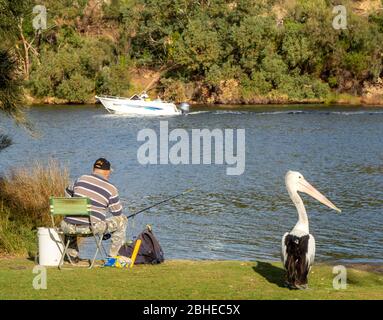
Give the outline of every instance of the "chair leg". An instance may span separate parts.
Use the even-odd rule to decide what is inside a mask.
[[[73,265],[73,264],[69,255],[67,252],[68,246],[69,248],[70,240],[68,240],[66,244],[60,260],[58,267],[61,271],[63,263],[65,256],[66,255],[67,255],[70,263]]]
[[[58,235],[60,239],[60,241],[57,241],[53,236],[51,233],[50,229],[48,229],[50,236],[51,240],[53,240],[62,255],[63,251],[61,248],[60,244],[64,244],[65,246],[65,234],[64,234],[57,228],[53,228],[56,232]]]
[[[93,268],[97,255],[99,251],[101,252],[100,248],[102,240],[102,236],[99,236],[99,239],[97,239],[96,235],[93,235],[96,243],[96,251],[91,263],[89,267],[89,269]]]
[[[103,249],[103,252],[106,258],[108,255],[108,254],[102,242],[102,236],[101,238],[101,242],[100,240],[101,244],[101,248]]]

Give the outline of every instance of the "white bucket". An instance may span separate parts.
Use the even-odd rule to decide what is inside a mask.
[[[56,231],[52,228],[46,228],[40,227],[42,228],[38,228],[38,237],[39,259],[39,264],[43,266],[58,266],[60,262],[61,256],[64,249],[64,246],[60,237]]]

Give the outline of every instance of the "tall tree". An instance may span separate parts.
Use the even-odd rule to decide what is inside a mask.
[[[25,120],[22,110],[23,95],[22,88],[22,81],[21,81],[17,71],[17,62],[10,50],[2,49],[0,51],[0,110],[6,114],[16,120],[16,122],[21,123]]]
[[[30,124],[26,120],[23,110],[23,95],[22,82],[18,66],[18,62],[16,56],[16,44],[17,38],[13,36],[14,32],[17,28],[19,20],[25,10],[25,4],[30,1],[18,0],[0,0],[0,41],[1,45],[0,50],[0,111],[7,116],[11,117],[17,123],[30,128]],[[0,151],[9,146],[12,142],[8,136],[0,131]]]

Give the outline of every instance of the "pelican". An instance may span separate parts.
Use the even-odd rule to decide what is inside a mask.
[[[287,286],[292,289],[307,289],[307,277],[313,263],[315,255],[315,239],[309,232],[309,226],[308,217],[302,200],[298,192],[302,192],[311,196],[323,204],[336,211],[341,212],[336,206],[304,179],[301,173],[293,171],[287,171],[285,178],[285,182],[289,195],[297,210],[299,218],[297,223],[291,231],[285,233],[282,239],[282,247],[281,256],[283,264],[287,274],[286,281]]]

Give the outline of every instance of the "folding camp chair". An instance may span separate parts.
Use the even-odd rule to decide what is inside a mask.
[[[81,197],[72,198],[54,197],[50,197],[50,210],[53,228],[54,228],[62,238],[62,242],[65,246],[63,251],[59,265],[60,270],[62,266],[64,261],[65,256],[67,256],[70,263],[73,265],[73,263],[67,251],[70,243],[69,238],[66,244],[65,243],[65,236],[94,237],[96,244],[96,251],[92,260],[90,264],[89,269],[93,267],[97,256],[101,249],[102,248],[106,256],[106,250],[102,245],[102,241],[103,235],[98,235],[93,232],[94,228],[91,217],[91,207],[89,198]],[[66,216],[80,216],[89,218],[90,228],[91,232],[85,233],[66,234],[59,228],[55,226],[54,216],[59,216],[57,215]]]

